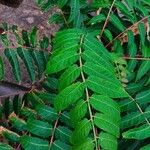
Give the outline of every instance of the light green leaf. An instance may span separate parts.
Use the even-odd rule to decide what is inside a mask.
[[[121,19],[118,18],[115,14],[111,14],[110,17],[110,21],[118,30],[123,31],[125,30],[125,28],[122,22],[121,23]]]
[[[56,24],[61,23],[63,22],[64,24],[64,20],[63,17],[61,13],[54,13],[54,14],[50,16],[49,21],[50,24],[55,23],[55,24],[58,23]]]
[[[127,139],[135,139],[140,140],[145,139],[150,137],[150,126],[148,124],[144,124],[146,125],[143,125],[139,127],[131,129],[123,133],[123,137]]]
[[[74,66],[71,66],[67,69],[66,70],[60,77],[59,80],[59,86],[58,84],[59,91],[63,90],[64,89],[76,80],[80,75],[80,68],[76,65],[72,65]]]
[[[61,8],[66,5],[66,2],[67,4],[68,0],[58,0],[57,3],[60,8]]]
[[[119,86],[115,84],[117,83],[111,82],[102,78],[100,78],[95,76],[92,76],[88,77],[88,78],[86,82],[87,86],[93,91],[100,94],[106,95],[112,98],[115,98],[128,97],[128,95],[125,91],[121,85]]]
[[[142,45],[145,45],[146,33],[145,24],[140,22],[138,25],[138,28],[141,41],[140,41]]]
[[[20,140],[20,136],[16,133],[7,129],[3,128],[2,132],[1,130],[1,135],[6,139],[9,141],[18,143]]]
[[[120,127],[119,129],[120,122],[114,118],[111,118],[109,115],[105,114],[96,113],[94,117],[94,124],[101,129],[115,136],[115,137],[119,137],[120,133]]]
[[[19,62],[17,55],[15,50],[5,49],[4,54],[5,52],[5,55],[9,61],[10,65],[11,63],[12,71],[13,73],[17,82],[20,82],[21,80],[21,74]]]
[[[55,140],[57,141],[54,141],[52,145],[51,150],[70,150],[71,148],[71,146],[67,145],[69,144],[64,143],[59,140]]]
[[[0,56],[0,82],[4,77],[4,66],[2,58]]]
[[[99,95],[94,94],[93,96],[92,94],[92,96],[89,101],[90,101],[91,106],[98,111],[108,115],[108,116],[112,116],[110,117],[114,118],[119,121],[121,120],[120,115],[120,108],[119,106],[115,101],[108,97],[107,96]]]
[[[43,121],[31,119],[30,118],[27,122],[27,127],[30,133],[31,132],[33,134],[34,134],[40,137],[46,138],[50,136],[52,132],[52,125],[51,125],[48,123]]]
[[[13,127],[18,130],[20,131],[24,131],[27,130],[27,126],[25,121],[23,119],[19,118],[13,113],[9,116],[9,120]]]
[[[44,36],[42,40],[40,41],[40,45],[41,49],[47,49],[49,45],[49,38],[45,36]]]
[[[94,25],[94,24],[103,22],[104,20],[105,22],[106,16],[104,14],[100,14],[96,16],[95,16],[90,20],[88,24]]]
[[[33,46],[31,47],[36,47],[37,45],[37,33],[38,29],[35,27],[33,27],[31,32],[29,36],[31,45]]]
[[[37,105],[35,108],[35,109],[40,116],[44,119],[50,122],[51,122],[57,119],[58,115],[57,113],[54,109],[54,108],[49,107],[51,106],[41,105]]]
[[[72,150],[82,150],[86,148],[86,150],[94,150],[94,146],[95,148],[93,141],[90,139],[88,139],[83,142],[83,143],[73,146]]]
[[[136,75],[136,80],[138,80],[142,78],[150,69],[150,61],[143,61],[139,68],[138,67],[137,77]]]
[[[110,134],[103,132],[101,132],[99,136],[99,143],[102,148],[108,150],[117,150],[117,145],[118,145],[116,137]]]
[[[39,150],[48,150],[49,146],[49,145],[48,141],[44,140],[34,137],[30,137],[26,135],[25,135],[21,137],[21,146],[26,150],[34,150],[32,149]]]
[[[55,134],[55,138],[61,140],[62,142],[69,143],[70,141],[70,139],[72,132],[69,128],[62,126],[58,126],[56,129]]]
[[[123,117],[122,116],[121,128],[123,129],[131,127],[136,126],[144,122],[145,122],[145,118],[150,119],[150,107],[148,107],[143,114],[139,112],[134,112],[130,113]]]
[[[115,73],[110,72],[106,67],[105,69],[105,66],[99,64],[89,63],[88,62],[83,66],[83,70],[87,75],[91,76],[95,76],[103,79],[104,80],[108,81],[109,82],[113,82],[113,84],[115,84],[117,86],[121,86],[120,81],[116,78]]]
[[[82,83],[78,82],[74,84],[73,84],[66,88],[57,95],[54,103],[54,106],[57,111],[63,110],[69,106],[70,105],[76,102],[83,94],[83,92],[84,88]]]
[[[50,59],[47,65],[46,73],[47,72],[49,74],[55,73],[60,71],[68,67],[76,62],[79,58],[78,54],[76,53],[78,52],[70,51],[65,51],[67,52],[62,52],[58,55],[57,56],[52,58],[53,59]]]
[[[7,144],[1,143],[0,144],[0,150],[14,150],[14,148]]]
[[[35,72],[34,65],[30,52],[28,50],[20,48],[18,48],[17,51],[18,54],[23,61],[25,65],[31,80],[31,81],[35,81]]]
[[[45,60],[43,52],[44,53],[46,52],[41,51],[37,51],[33,50],[32,49],[31,54],[38,69],[38,74],[39,78],[41,78],[43,73],[44,73],[44,72],[46,68]]]
[[[86,140],[88,136],[90,131],[91,131],[92,127],[90,121],[86,119],[82,120],[81,122],[79,122],[74,131],[71,138],[71,142],[75,145],[83,144],[82,143]]]
[[[79,100],[81,101],[77,102],[76,106],[72,109],[70,113],[70,117],[71,121],[74,126],[84,117],[87,112],[87,102],[83,100]]]
[[[141,149],[140,147],[140,150],[149,150],[150,148],[150,144],[149,144],[145,146],[144,145]]]

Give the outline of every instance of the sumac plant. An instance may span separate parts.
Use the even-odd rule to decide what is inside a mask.
[[[117,150],[150,150],[149,140],[150,136],[150,44],[149,27],[150,7],[150,0],[93,0],[89,1],[83,0],[36,0],[37,5],[42,11],[46,12],[53,8],[54,12],[48,19],[49,23],[59,24],[59,29],[51,39],[45,36],[41,40],[37,34],[37,28],[35,27],[30,31],[22,31],[15,26],[10,26],[5,23],[1,25],[4,31],[0,34],[1,43],[0,74],[0,96],[1,100],[0,111],[1,122],[0,133],[1,137],[0,150],[19,150],[23,149],[28,150]],[[10,40],[10,34],[14,37],[15,41]],[[48,49],[51,44],[51,50]]]

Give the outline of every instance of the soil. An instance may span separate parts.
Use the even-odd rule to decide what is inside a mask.
[[[30,30],[33,26],[37,26],[39,29],[41,34],[45,34],[49,36],[55,33],[55,32],[58,28],[58,26],[53,24],[53,25],[48,24],[47,20],[48,20],[49,15],[50,15],[55,11],[53,10],[48,11],[50,12],[44,13],[36,6],[35,1],[36,0],[23,0],[22,4],[17,8],[13,8],[5,6],[0,4],[0,23],[5,22],[9,23],[10,24],[15,24],[19,26],[21,28],[26,30]]]

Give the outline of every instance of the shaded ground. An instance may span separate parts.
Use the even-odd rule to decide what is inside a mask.
[[[38,27],[39,30],[38,35],[43,36],[41,35],[45,34],[50,37],[52,35],[53,35],[58,28],[58,26],[54,25],[49,25],[47,22],[49,14],[50,16],[54,10],[52,10],[47,13],[43,13],[36,5],[34,1],[36,0],[24,0],[20,7],[16,9],[15,8],[11,8],[0,4],[0,23],[5,22],[6,22],[9,24],[16,25],[22,29],[27,30],[29,30],[34,26]],[[4,49],[1,42],[0,44],[0,58],[1,56],[4,60],[5,67],[6,66],[7,66],[5,69],[5,78],[4,80],[12,82],[16,82],[14,80],[14,78],[12,75],[12,71],[7,59],[5,59],[3,52]],[[27,72],[23,63],[21,61],[22,75],[22,76],[24,83],[27,83],[28,81],[28,77]],[[12,40],[10,41],[14,41],[14,37],[10,33],[9,38]]]
[[[56,32],[57,26],[55,25],[49,25],[47,22],[48,16],[53,12],[51,11],[47,13],[43,13],[36,5],[34,1],[36,0],[24,0],[20,7],[16,9],[12,8],[2,5],[0,5],[0,23],[2,22],[6,22],[10,24],[15,24],[22,28],[23,29],[31,29],[32,26],[37,26],[42,34],[46,34],[49,35],[54,34],[55,30]]]

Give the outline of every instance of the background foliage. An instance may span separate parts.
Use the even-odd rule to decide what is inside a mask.
[[[126,0],[122,1],[118,0],[95,0],[91,1],[79,0],[36,0],[38,6],[44,11],[48,11],[54,6],[56,10],[49,19],[49,23],[55,23],[60,24],[60,29],[52,39],[52,52],[48,51],[50,42],[49,38],[44,37],[40,41],[37,35],[37,29],[35,26],[31,32],[21,31],[15,26],[11,27],[4,23],[1,28],[4,30],[0,36],[3,49],[0,60],[0,78],[1,80],[0,89],[1,107],[0,105],[1,122],[0,133],[1,137],[0,150],[4,149],[47,150],[98,150],[102,149],[109,150],[138,150],[150,150],[149,140],[150,134],[150,108],[149,104],[150,100],[150,93],[149,86],[150,82],[149,75],[150,71],[149,16],[150,1],[144,0]],[[7,69],[6,60],[11,68],[11,77],[14,79],[8,81],[6,77]],[[15,39],[15,42],[10,41],[8,34],[11,32]],[[22,74],[22,69],[26,72],[28,81],[24,82],[24,71]]]

